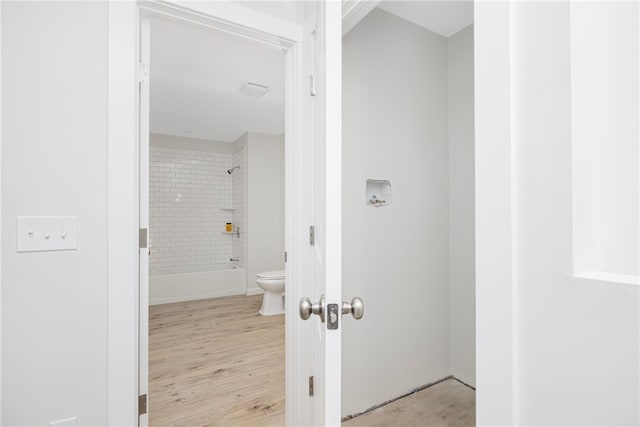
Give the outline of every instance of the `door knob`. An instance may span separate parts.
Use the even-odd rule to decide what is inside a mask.
[[[351,313],[354,319],[358,320],[362,318],[364,313],[364,305],[362,299],[358,297],[354,297],[349,304],[348,302],[342,302],[342,315]]]
[[[325,323],[324,322],[325,318],[324,308],[325,300],[324,296],[322,296],[319,302],[314,304],[311,301],[308,297],[304,297],[300,299],[299,306],[299,314],[302,320],[306,320],[310,318],[311,314],[315,314],[320,316],[321,322]]]

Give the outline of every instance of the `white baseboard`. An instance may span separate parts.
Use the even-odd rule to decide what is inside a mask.
[[[255,288],[251,288],[247,289],[245,293],[246,293],[247,296],[258,295],[263,294],[264,292],[262,288],[257,287]]]

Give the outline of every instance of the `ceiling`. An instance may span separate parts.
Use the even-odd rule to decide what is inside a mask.
[[[151,26],[150,92],[150,131],[156,133],[212,140],[231,143],[247,131],[280,134],[284,132],[284,94],[285,59],[283,51],[268,48],[203,28],[154,17]],[[254,98],[243,95],[239,91],[245,81],[267,85],[272,88],[263,98]]]
[[[204,28],[162,18],[154,18],[151,27],[151,52],[150,83],[151,87],[150,130],[155,133],[212,140],[224,142],[233,142],[245,132],[250,131],[274,134],[284,134],[285,117],[284,102],[284,53]],[[387,0],[380,3],[379,8],[447,37],[473,23],[473,1],[405,1]],[[240,87],[247,81],[271,86],[270,92],[262,98],[253,98],[240,94]],[[299,10],[293,9],[288,11],[292,19],[298,18]]]
[[[473,7],[473,1],[456,0],[442,1],[407,1],[385,0],[378,7],[386,11],[441,35],[447,37],[452,35],[473,23],[474,8]]]

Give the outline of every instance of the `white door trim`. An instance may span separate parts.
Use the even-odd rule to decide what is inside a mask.
[[[109,0],[108,53],[109,57],[108,122],[108,369],[107,415],[108,425],[136,425],[138,421],[137,406],[138,384],[138,318],[139,312],[138,289],[138,174],[139,170],[138,147],[138,91],[137,62],[139,46],[140,9],[134,1]],[[309,375],[296,363],[311,356],[295,337],[299,337],[304,323],[297,320],[297,300],[305,291],[303,278],[306,273],[299,252],[299,242],[303,242],[302,192],[296,187],[297,183],[292,177],[300,176],[304,171],[300,170],[301,147],[303,120],[299,109],[305,86],[301,74],[300,46],[302,30],[296,25],[225,0],[213,2],[186,2],[181,1],[147,2],[141,4],[141,8],[185,20],[283,49],[286,53],[287,110],[285,139],[287,184],[285,245],[290,254],[286,265],[288,285],[287,312],[293,314],[286,316],[286,344],[289,352],[286,363],[287,423],[293,426],[306,415],[304,409],[309,403],[299,401],[307,385],[295,380]]]
[[[110,0],[108,7],[108,192],[108,281],[107,304],[108,308],[107,369],[107,424],[125,426],[137,425],[138,363],[138,185],[137,99],[138,9],[135,2],[122,2]]]
[[[514,93],[513,76],[513,0],[498,2],[476,1],[474,23],[475,69],[475,101],[476,263],[476,404],[478,425],[509,426],[517,425],[517,327],[516,214],[515,143],[513,137],[513,113],[512,109]]]
[[[0,83],[0,225],[2,221],[2,194],[1,190],[2,186],[1,174],[2,166],[2,108],[2,87]],[[2,336],[0,332],[0,425],[2,422],[2,394],[1,390],[2,378],[1,368],[2,364]],[[2,291],[2,255],[1,244],[0,246],[0,331],[2,330],[2,297],[1,299]],[[2,61],[2,48],[1,50],[2,42],[1,31],[0,32],[0,82],[2,81],[2,69],[1,65]],[[1,30],[2,15],[2,2],[0,2],[0,28]],[[2,242],[2,237],[1,226],[0,229],[0,242]]]

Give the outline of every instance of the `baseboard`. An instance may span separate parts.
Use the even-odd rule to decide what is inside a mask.
[[[449,376],[413,389],[410,391],[402,395],[397,397],[375,405],[359,413],[348,415],[342,418],[342,422],[344,422],[351,419],[370,412],[380,408],[401,399],[423,390],[430,387],[451,379],[455,380],[455,376],[450,375]]]
[[[247,296],[260,295],[264,293],[263,289],[258,287],[256,288],[251,288],[247,289],[245,293]]]
[[[227,297],[231,296],[244,295],[245,293],[241,291],[226,291],[224,292],[219,292],[202,294],[194,295],[189,295],[173,297],[153,298],[149,298],[149,305],[157,305],[174,303],[216,298]]]
[[[452,378],[464,385],[474,390],[476,389],[475,384],[475,380],[474,378],[463,375],[454,374]]]

